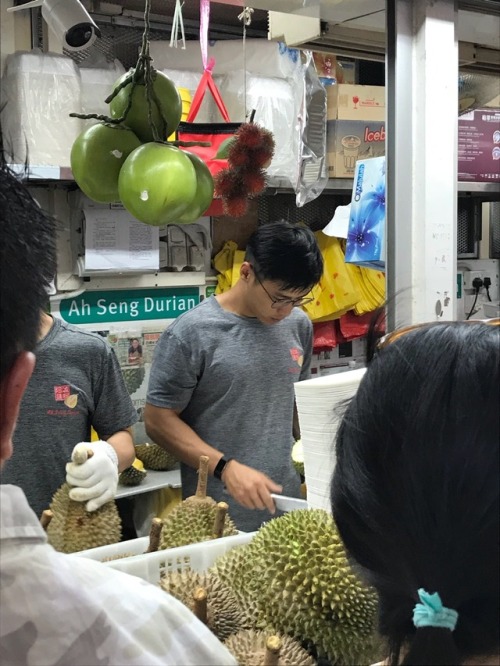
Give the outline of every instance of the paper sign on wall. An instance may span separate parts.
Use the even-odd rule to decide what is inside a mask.
[[[85,239],[85,270],[133,271],[142,270],[159,270],[159,228],[144,224],[136,220],[125,210],[94,208],[87,208],[84,212],[86,224]]]

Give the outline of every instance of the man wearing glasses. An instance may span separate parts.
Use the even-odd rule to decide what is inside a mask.
[[[276,510],[270,493],[282,492],[286,495],[299,497],[300,480],[291,463],[291,448],[293,444],[294,382],[309,378],[312,349],[312,324],[300,306],[312,299],[311,291],[322,275],[323,260],[311,229],[282,222],[261,225],[249,240],[237,283],[228,291],[208,299],[176,320],[163,334],[157,345],[151,371],[145,415],[146,429],[153,440],[176,455],[181,461],[183,497],[195,494],[199,459],[201,455],[209,456],[209,470],[216,479],[210,483],[209,494],[217,500],[228,502],[230,514],[240,530],[249,531],[257,529]]]

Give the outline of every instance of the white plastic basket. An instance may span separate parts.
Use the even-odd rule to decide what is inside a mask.
[[[211,567],[217,558],[236,546],[243,545],[251,541],[256,532],[250,532],[189,545],[171,549],[162,550],[152,553],[142,554],[103,563],[104,565],[138,577],[153,584],[159,584],[162,571],[180,571],[188,569],[196,571],[204,571]],[[110,548],[108,545],[94,551]],[[122,552],[131,552],[131,550],[122,549]],[[83,551],[76,556],[85,556]],[[102,559],[93,557],[94,553],[91,553],[92,559]],[[114,544],[126,546],[127,542],[120,544]],[[136,541],[144,541],[144,539],[137,539]]]
[[[101,561],[106,558],[123,556],[129,554],[134,556],[144,554],[149,544],[149,537],[143,537],[98,547],[73,553],[76,556]]]

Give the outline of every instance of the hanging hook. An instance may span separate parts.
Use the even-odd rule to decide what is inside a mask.
[[[245,7],[242,12],[238,15],[238,20],[242,21],[245,27],[246,26],[251,26],[252,16],[254,9],[250,7]]]
[[[176,0],[175,8],[172,23],[172,30],[171,35],[170,42],[169,46],[177,48],[178,44],[179,27],[181,32],[181,41],[182,43],[181,48],[184,49],[186,48],[185,41],[185,34],[183,20],[183,16],[182,11],[184,4],[181,0]]]

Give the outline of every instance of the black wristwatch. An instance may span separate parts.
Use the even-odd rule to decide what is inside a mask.
[[[218,462],[215,468],[214,469],[213,476],[218,479],[221,480],[222,476],[222,474],[226,466],[233,458],[229,458],[227,459],[223,457],[218,461]]]

